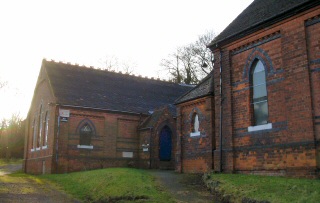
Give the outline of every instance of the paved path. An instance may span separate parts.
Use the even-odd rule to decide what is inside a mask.
[[[22,176],[12,177],[8,174],[21,169],[21,165],[14,164],[10,164],[5,166],[0,166],[0,203],[43,203],[41,202],[49,203],[74,203],[79,201],[73,199],[64,193],[55,189],[51,186],[46,184],[43,182],[36,181],[30,178]]]
[[[176,173],[172,171],[156,170],[151,170],[150,172],[163,187],[175,197],[178,203],[202,203],[213,202],[213,197],[211,193],[206,189],[201,180],[201,176],[197,175],[189,174],[182,174]]]

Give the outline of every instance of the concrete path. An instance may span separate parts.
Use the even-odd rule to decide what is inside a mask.
[[[156,170],[151,170],[150,172],[163,187],[175,197],[178,203],[202,203],[213,202],[213,195],[206,189],[201,180],[201,176],[193,174],[182,174],[176,173],[172,171]]]
[[[9,174],[21,169],[21,164],[11,164],[4,166],[0,166],[0,203],[43,203],[41,202],[49,203],[74,203],[79,201],[73,199],[64,193],[43,182],[40,182],[30,178],[22,176],[21,177],[17,176],[13,177],[9,175]]]

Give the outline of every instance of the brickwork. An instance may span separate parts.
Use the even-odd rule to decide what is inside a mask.
[[[175,155],[177,150],[176,148],[177,144],[176,125],[176,121],[171,114],[167,107],[156,110],[162,112],[154,126],[150,127],[146,129],[140,129],[140,150],[139,157],[141,165],[140,166],[141,168],[164,169],[174,169],[176,159]],[[159,152],[160,146],[159,146],[161,130],[167,126],[171,131],[171,147],[172,145],[171,153],[171,157],[170,161],[160,161],[159,156]],[[148,145],[149,143],[148,151],[144,153],[142,145]]]
[[[212,149],[216,148],[214,140],[212,136],[213,133],[212,128],[213,118],[212,97],[207,97],[203,98],[184,103],[178,105],[178,113],[177,128],[178,136],[177,157],[180,157],[177,159],[176,170],[178,171],[188,173],[196,173],[207,172],[211,170],[213,166]],[[191,136],[192,130],[191,128],[192,124],[192,114],[197,113],[199,117],[199,128],[200,134],[195,136]]]
[[[53,148],[54,144],[54,137],[55,133],[54,129],[55,121],[55,107],[52,103],[54,99],[50,86],[47,80],[45,71],[40,71],[39,77],[32,103],[27,119],[26,126],[25,148],[24,157],[24,171],[32,174],[51,173],[53,169],[52,161],[54,150]],[[44,140],[45,139],[46,113],[48,117],[48,125],[47,146]],[[39,146],[37,146],[37,142],[40,138],[39,137],[39,126],[40,122],[42,123],[41,137],[41,141]],[[42,119],[39,123],[40,117]],[[43,161],[45,161],[44,166],[43,165]],[[42,115],[40,116],[40,110]]]
[[[108,167],[138,167],[139,149],[139,139],[137,131],[138,126],[142,119],[140,115],[134,115],[114,113],[108,113],[100,111],[92,111],[75,108],[69,108],[70,112],[70,117],[68,122],[61,122],[59,132],[58,167],[56,172],[60,173]],[[80,133],[79,129],[81,125],[90,121],[94,127],[94,132],[91,141],[92,148],[81,148],[79,141],[80,141]]]
[[[320,81],[318,68],[320,63],[319,46],[320,21],[316,20],[320,12],[320,8],[313,8],[312,10],[296,16],[245,37],[213,51],[216,59],[214,74],[215,82],[215,118],[215,139],[220,140],[220,103],[221,99],[220,90],[220,64],[222,68],[222,171],[247,173],[314,177],[319,169],[316,159],[317,153],[315,140],[319,140],[319,128],[317,123],[319,118],[320,100],[319,87]],[[250,69],[255,59],[261,60],[267,73],[266,79],[267,83],[268,109],[268,123],[273,125],[271,129],[250,131],[248,126],[254,126],[253,115],[253,109],[251,104]],[[214,153],[215,172],[220,170],[220,142],[217,142],[217,147]]]

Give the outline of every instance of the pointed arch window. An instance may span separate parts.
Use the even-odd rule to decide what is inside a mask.
[[[197,113],[194,113],[192,117],[191,126],[191,132],[190,136],[196,136],[200,135],[199,126],[200,126],[199,117]]]
[[[45,116],[45,120],[44,124],[45,123],[44,127],[45,127],[44,131],[43,144],[44,147],[42,148],[46,148],[48,144],[48,134],[49,128],[48,130],[49,126],[49,120],[48,111],[47,111]]]
[[[37,145],[37,149],[40,149],[41,144],[42,140],[42,105],[41,105],[39,114],[38,119],[38,132],[37,143],[36,141]]]
[[[93,131],[89,124],[85,123],[87,124],[84,124],[82,128],[80,130],[80,145],[89,146],[91,145],[91,140],[93,132]]]
[[[36,138],[37,134],[36,123],[36,118],[35,120],[34,118],[32,127],[33,129],[32,143],[32,147],[31,151],[34,151],[36,147]]]
[[[253,66],[251,70],[251,77],[252,89],[251,93],[252,97],[253,121],[255,126],[267,124],[268,122],[268,99],[267,94],[266,75],[265,68],[263,64],[260,60],[256,60],[253,64]]]

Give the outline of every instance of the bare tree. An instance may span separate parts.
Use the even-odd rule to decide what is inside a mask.
[[[7,84],[7,81],[4,81],[0,80],[0,89],[4,88]]]
[[[104,69],[110,71],[116,71],[116,72],[120,71],[124,73],[129,74],[133,73],[136,67],[136,63],[132,61],[128,60],[119,60],[118,57],[111,55],[113,56],[106,55],[104,58],[100,59],[100,64],[102,64],[103,68]]]
[[[169,55],[167,59],[163,59],[160,64],[165,70],[169,73],[171,81],[179,83],[183,82],[187,84],[194,84],[198,83],[201,79],[211,72],[213,68],[213,56],[210,50],[206,47],[211,41],[215,37],[214,32],[210,31],[203,35],[200,35],[197,41],[188,45],[181,47],[177,49],[176,53]]]
[[[100,59],[100,64],[104,67],[101,67],[105,70],[112,71],[118,71],[118,65],[119,67],[118,58],[112,55],[113,56],[106,55],[104,58]]]
[[[178,53],[174,53],[174,54],[169,55],[168,59],[162,59],[161,63],[159,64],[162,66],[167,70],[171,77],[170,80],[173,82],[177,83],[181,83],[182,81],[183,80],[181,71],[179,67],[179,55]]]

